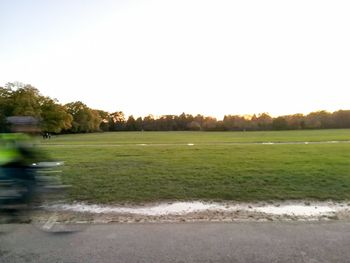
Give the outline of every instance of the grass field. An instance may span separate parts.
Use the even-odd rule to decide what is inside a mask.
[[[350,143],[329,143],[329,141],[350,141],[350,130],[334,130],[263,132],[126,132],[76,135],[61,135],[42,142],[40,147],[54,158],[65,161],[64,180],[73,186],[70,194],[72,200],[84,201],[94,203],[105,203],[146,202],[172,200],[226,200],[249,201],[298,199],[317,199],[350,200]],[[253,144],[256,142],[293,142],[289,144]],[[293,143],[294,142],[321,142],[316,144]]]

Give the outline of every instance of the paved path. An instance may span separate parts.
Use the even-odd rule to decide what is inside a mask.
[[[257,223],[194,223],[172,224],[124,224],[92,225],[83,232],[72,234],[62,234],[50,235],[25,225],[18,226],[15,232],[0,236],[0,262],[142,262],[281,262],[350,262],[350,222],[333,221],[325,223],[286,223],[279,222]]]

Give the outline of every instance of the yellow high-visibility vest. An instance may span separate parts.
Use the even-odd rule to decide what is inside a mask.
[[[18,144],[22,142],[26,141],[30,138],[29,137],[23,134],[13,133],[8,133],[10,134],[2,133],[4,134],[0,134],[0,166],[13,162],[20,159],[22,156],[18,148]]]

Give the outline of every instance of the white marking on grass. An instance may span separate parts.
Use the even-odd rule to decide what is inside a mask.
[[[134,145],[141,146],[156,146],[160,147],[167,146],[184,146],[182,145],[192,146],[195,144],[191,143],[155,143],[143,144],[145,143],[139,144],[124,144],[42,144],[38,146],[45,147],[123,147],[136,146]],[[293,145],[306,144],[304,145],[311,144],[330,144],[341,143],[346,144],[350,143],[350,141],[321,141],[305,142],[301,141],[289,142],[283,142],[278,142],[226,142],[208,143],[202,142],[204,143],[198,143],[195,145],[234,145],[232,146],[239,145]]]

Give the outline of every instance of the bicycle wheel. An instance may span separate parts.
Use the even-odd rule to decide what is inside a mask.
[[[22,186],[15,183],[15,181],[1,178],[0,183],[0,234],[8,233],[14,230],[15,224],[24,223],[23,214],[24,216],[23,210],[28,207],[22,203],[21,197],[24,190]]]
[[[0,235],[8,233],[13,231],[14,228],[13,219],[12,215],[9,212],[5,211],[0,211]]]
[[[32,225],[36,228],[42,231],[50,233],[66,233],[79,232],[84,230],[88,226],[88,222],[78,221],[74,218],[68,218],[64,215],[57,211],[39,211],[36,215],[32,217]]]
[[[59,205],[65,203],[67,186],[55,186],[53,187],[44,189],[37,197],[34,202],[32,202],[33,205],[31,210],[32,212],[31,219],[34,226],[42,231],[52,233],[61,233],[76,232],[83,231],[87,226],[86,222],[78,221],[74,215],[70,213],[65,213],[58,210]]]

